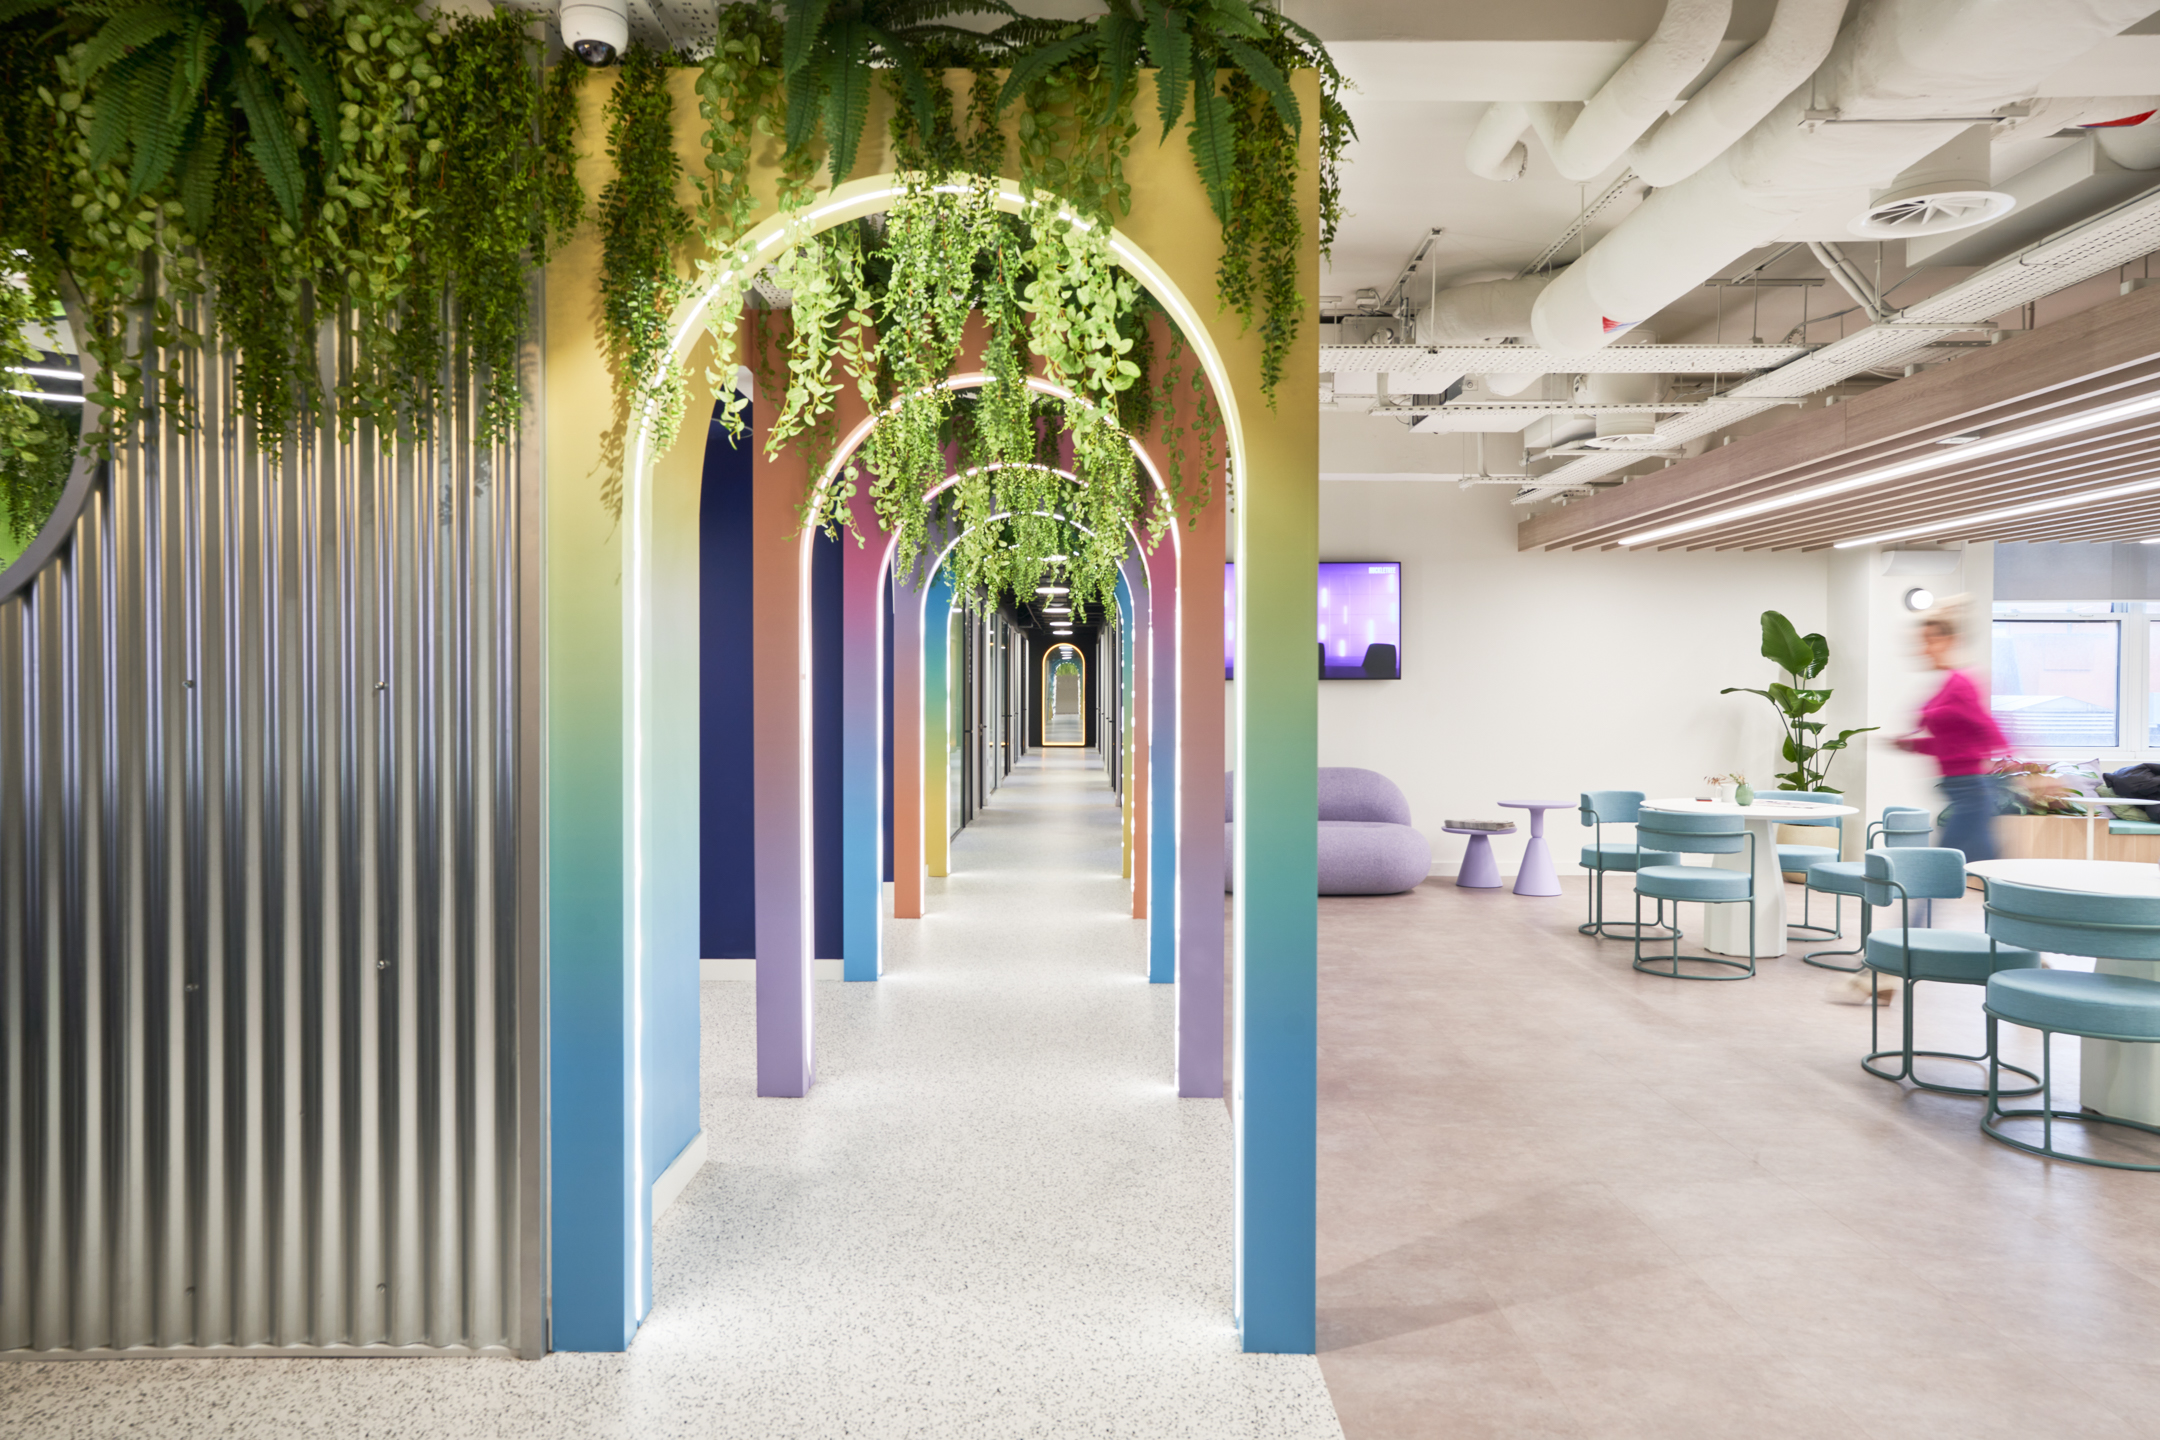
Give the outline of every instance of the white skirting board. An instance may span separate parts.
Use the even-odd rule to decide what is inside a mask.
[[[670,1208],[707,1158],[707,1132],[700,1130],[653,1183],[651,1191],[651,1217],[654,1224]]]
[[[700,961],[700,981],[723,980],[755,981],[756,976],[756,962],[754,958],[705,958]],[[813,979],[824,981],[841,981],[844,977],[844,961],[840,959],[817,959],[812,962]]]

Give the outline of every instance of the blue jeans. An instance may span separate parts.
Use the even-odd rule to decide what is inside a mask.
[[[2001,778],[1987,774],[1943,776],[1938,784],[1949,805],[1939,818],[1940,828],[1937,845],[1962,851],[1968,862],[1998,859],[1993,819],[2004,810]]]

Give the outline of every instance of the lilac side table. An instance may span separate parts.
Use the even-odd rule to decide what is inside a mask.
[[[1505,808],[1522,808],[1531,811],[1530,836],[1525,847],[1513,893],[1525,896],[1556,896],[1562,893],[1549,849],[1543,836],[1543,815],[1546,810],[1575,808],[1582,802],[1572,800],[1563,802],[1498,802]]]
[[[1461,827],[1443,826],[1444,833],[1470,836],[1458,873],[1457,886],[1464,888],[1500,888],[1501,880],[1490,844],[1491,831]]]

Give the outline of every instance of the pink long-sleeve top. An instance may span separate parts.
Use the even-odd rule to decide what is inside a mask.
[[[1912,738],[1911,749],[1934,757],[1943,776],[1973,775],[1988,770],[1990,761],[2008,751],[2009,743],[1992,716],[1972,679],[1963,672],[1952,671],[1936,694],[1923,706],[1919,718],[1922,734]]]

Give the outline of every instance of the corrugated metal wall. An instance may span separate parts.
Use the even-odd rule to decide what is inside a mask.
[[[471,397],[457,397],[433,446],[316,434],[267,464],[234,422],[229,359],[177,356],[204,423],[194,434],[154,421],[107,471],[62,553],[0,615],[0,1354],[373,1348],[540,1350],[538,804],[520,802],[525,778],[538,773],[536,684],[537,464],[517,446],[477,451],[465,440]]]

